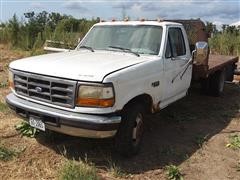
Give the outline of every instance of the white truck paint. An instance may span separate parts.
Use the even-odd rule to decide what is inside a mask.
[[[140,54],[139,57],[126,51],[115,51],[99,50],[95,49],[93,53],[87,49],[79,49],[89,35],[89,32],[74,51],[36,56],[15,61],[10,64],[10,71],[23,72],[39,76],[52,77],[66,80],[73,80],[80,84],[112,84],[114,89],[115,98],[115,102],[113,106],[104,108],[74,106],[74,108],[69,108],[36,99],[20,94],[13,89],[13,93],[7,97],[7,103],[17,111],[21,111],[28,112],[26,116],[31,113],[32,109],[34,113],[40,114],[40,120],[42,116],[53,117],[62,123],[61,118],[66,118],[65,123],[54,126],[49,125],[45,126],[49,129],[67,134],[88,137],[108,137],[116,135],[118,129],[119,135],[123,125],[120,125],[120,121],[126,121],[129,117],[125,117],[127,112],[131,112],[131,110],[125,112],[125,107],[135,104],[134,99],[139,96],[146,97],[149,101],[149,108],[152,112],[157,111],[185,96],[190,86],[192,75],[192,71],[191,54],[185,30],[181,24],[170,22],[164,22],[146,21],[142,22],[136,21],[130,21],[128,22],[111,22],[99,23],[93,26],[91,30],[96,27],[132,26],[135,27],[141,26],[162,28],[159,50],[157,54]],[[181,31],[185,50],[184,55],[173,57],[166,57],[166,51],[170,28],[177,28]],[[123,146],[131,149],[128,151],[134,154],[139,145],[138,134],[138,127],[141,131],[141,125],[143,117],[142,108],[137,105],[133,107],[132,113],[136,112],[136,122],[132,130],[134,143]],[[72,129],[66,126],[68,120],[76,123],[84,122],[81,128],[72,127]],[[117,128],[113,129],[109,128],[101,129],[102,126],[109,123],[119,125],[120,130]],[[93,124],[101,125],[92,129],[88,127]],[[37,106],[31,109],[35,104]],[[120,141],[122,144],[122,136]],[[128,154],[124,151],[123,154]]]

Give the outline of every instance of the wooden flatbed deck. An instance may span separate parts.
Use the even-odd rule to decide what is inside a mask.
[[[210,54],[209,57],[208,63],[209,67],[208,70],[208,74],[210,74],[228,65],[228,64],[232,64],[238,62],[238,58],[237,56],[233,56],[219,55],[214,55]]]

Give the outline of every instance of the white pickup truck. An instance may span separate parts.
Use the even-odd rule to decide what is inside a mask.
[[[148,21],[144,21],[101,22],[94,25],[78,45],[75,50],[26,58],[12,62],[9,67],[9,82],[12,92],[6,97],[6,101],[12,109],[29,121],[30,125],[43,131],[47,129],[74,136],[97,138],[115,137],[116,150],[125,155],[132,155],[137,153],[141,144],[145,114],[157,112],[172,103],[186,96],[192,80],[201,81],[205,91],[217,96],[222,92],[225,79],[232,79],[234,70],[238,57],[218,56],[211,56],[209,53],[206,36],[196,34],[194,45],[189,44],[187,32],[191,24],[203,24],[202,22],[188,21],[179,23],[168,21]],[[202,32],[205,30],[200,28]]]

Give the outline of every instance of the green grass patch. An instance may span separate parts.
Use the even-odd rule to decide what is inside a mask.
[[[0,102],[0,112],[7,112],[9,109],[7,105],[7,104]]]
[[[17,156],[24,151],[25,151],[26,147],[19,149],[10,149],[6,147],[2,144],[0,144],[0,161],[7,161],[11,160],[15,157]]]
[[[2,145],[0,145],[0,160],[3,161],[8,161],[14,159],[12,158],[18,154],[13,150],[7,148]]]
[[[99,178],[97,174],[97,172],[95,166],[91,163],[84,162],[80,160],[80,161],[71,160],[69,161],[68,161],[64,164],[59,173],[59,179],[62,180],[98,180]]]
[[[233,149],[240,149],[240,135],[234,135],[229,137],[229,142],[226,146]]]
[[[0,82],[0,88],[4,88],[8,87],[8,82],[6,81],[2,82]]]
[[[184,179],[183,176],[180,171],[178,167],[174,165],[170,165],[165,167],[166,171],[167,179],[172,180],[182,180]]]
[[[32,138],[36,136],[39,132],[39,130],[37,130],[37,129],[30,126],[29,123],[28,123],[24,121],[19,124],[15,126],[15,129],[20,132],[22,136],[30,137]]]

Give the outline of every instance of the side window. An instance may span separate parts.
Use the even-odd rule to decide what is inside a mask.
[[[168,57],[169,53],[168,47],[169,48],[170,46],[171,52],[171,57],[175,57],[185,55],[186,53],[186,49],[184,40],[182,32],[183,31],[179,28],[169,28],[168,35],[168,39],[166,51],[166,57]]]
[[[167,42],[165,56],[167,58],[171,58],[172,56],[170,42],[169,38],[168,36]]]

